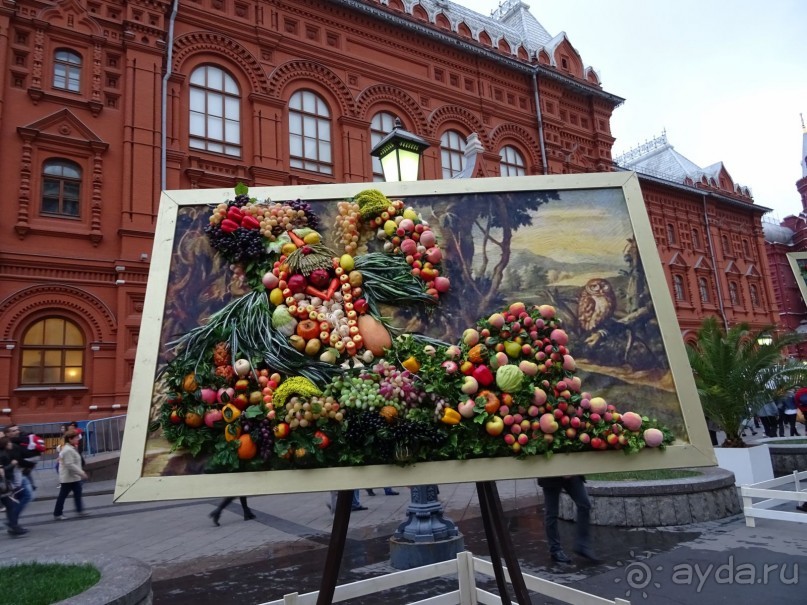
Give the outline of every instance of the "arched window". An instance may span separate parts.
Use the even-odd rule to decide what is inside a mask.
[[[684,281],[682,275],[673,275],[674,295],[676,300],[684,300],[685,296]]]
[[[699,231],[696,229],[692,229],[692,245],[695,250],[698,250],[702,249],[700,235]]]
[[[667,233],[668,245],[676,245],[676,237],[675,228],[672,223],[667,223]]]
[[[220,68],[212,65],[203,65],[193,71],[190,78],[190,147],[196,149],[233,156],[241,156],[240,119],[240,92],[236,81],[232,76]]]
[[[755,307],[759,305],[759,298],[758,291],[756,285],[751,284],[749,289],[750,291],[750,300],[751,304],[755,306]]]
[[[308,170],[325,174],[333,174],[330,110],[323,98],[311,91],[303,90],[294,93],[289,102],[290,164],[292,168]]]
[[[511,146],[504,146],[500,152],[500,170],[501,176],[523,176],[526,174],[524,158],[517,149]]]
[[[389,112],[383,111],[374,115],[371,121],[370,138],[371,149],[394,129],[395,115]],[[372,156],[373,182],[384,182],[384,176],[380,158]]]
[[[80,217],[80,197],[82,173],[80,166],[72,161],[61,159],[52,159],[44,162],[42,178],[42,203],[41,210],[42,214],[63,217]]]
[[[740,305],[739,293],[739,289],[737,283],[733,281],[729,282],[729,287],[730,301],[732,305]]]
[[[84,338],[78,326],[68,320],[57,317],[50,317],[36,322],[27,329],[22,340],[22,352],[20,382],[23,385],[82,385],[84,364]]]
[[[702,303],[710,303],[709,287],[708,280],[704,277],[698,278],[698,282],[700,297]]]
[[[441,153],[442,175],[444,179],[450,179],[460,172],[465,168],[466,162],[464,151],[466,144],[466,140],[459,132],[452,130],[447,130],[441,137]]]
[[[72,51],[64,49],[60,49],[55,52],[54,57],[53,80],[53,87],[72,92],[80,92],[82,61],[81,55]]]

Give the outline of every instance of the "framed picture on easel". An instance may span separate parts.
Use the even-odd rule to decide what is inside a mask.
[[[115,498],[122,501],[337,490],[374,486],[477,481],[623,470],[713,465],[713,454],[636,176],[632,173],[531,177],[163,192],[160,208]]]

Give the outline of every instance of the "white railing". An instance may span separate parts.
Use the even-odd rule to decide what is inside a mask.
[[[500,596],[476,587],[475,572],[491,577],[496,576],[491,562],[475,557],[468,551],[458,554],[456,559],[385,575],[339,586],[335,589],[332,604],[424,581],[452,575],[456,575],[458,580],[458,589],[441,595],[436,595],[408,605],[475,605],[479,603],[486,605],[500,605],[502,601]],[[536,594],[574,605],[630,605],[629,601],[619,598],[612,600],[587,593],[540,578],[524,574],[523,578],[528,589]],[[285,595],[282,599],[268,602],[261,605],[316,605],[319,592],[302,594],[294,593]],[[510,581],[509,575],[505,567],[505,578]]]
[[[755,527],[755,518],[762,518],[803,523],[807,523],[807,513],[790,510],[774,510],[780,505],[794,505],[798,503],[807,503],[807,485],[802,486],[802,482],[807,481],[807,471],[794,471],[793,474],[753,484],[745,485],[741,487],[746,525],[750,527]],[[755,498],[760,500],[755,502]]]

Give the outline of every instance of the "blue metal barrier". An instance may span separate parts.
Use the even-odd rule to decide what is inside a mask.
[[[83,431],[82,452],[85,457],[91,457],[100,453],[120,451],[125,423],[125,415],[117,416],[88,421],[77,421],[78,428]],[[38,470],[55,468],[58,460],[58,452],[57,448],[63,444],[63,429],[67,426],[68,422],[57,422],[53,423],[41,423],[21,424],[20,427],[23,431],[36,434],[44,439],[46,448],[35,469]]]
[[[118,451],[121,449],[122,440],[125,426],[125,415],[116,416],[90,421],[86,423],[84,439],[85,443],[84,448],[84,456],[90,456],[95,455],[100,453]]]

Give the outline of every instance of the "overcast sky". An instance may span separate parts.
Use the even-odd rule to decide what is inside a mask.
[[[736,183],[751,187],[756,204],[772,208],[779,219],[802,210],[795,183],[801,176],[802,129],[799,113],[804,113],[807,121],[807,0],[675,0],[669,3],[652,0],[571,0],[554,1],[527,0],[532,14],[552,36],[564,31],[586,65],[598,71],[604,89],[627,100],[615,111],[611,123],[616,155],[666,131],[668,140],[678,152],[703,168],[721,160]],[[500,4],[498,0],[454,0],[486,16]]]

